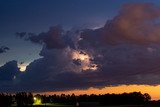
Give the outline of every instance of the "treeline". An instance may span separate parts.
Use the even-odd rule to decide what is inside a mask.
[[[41,103],[59,103],[63,104],[76,105],[77,102],[97,102],[101,105],[126,105],[145,104],[149,103],[151,99],[150,95],[146,93],[144,94],[143,94],[140,92],[125,93],[121,94],[112,94],[94,95],[96,94],[86,95],[87,94],[76,96],[75,94],[69,95],[62,94],[60,95],[48,95],[50,96],[42,95],[38,94],[33,97],[33,95],[32,93],[20,92],[15,94],[0,93],[0,107],[10,107],[14,105],[18,107],[23,107],[32,106],[34,102],[34,98],[36,98],[40,99]]]
[[[20,92],[19,93],[13,94],[4,93],[0,93],[0,107],[13,107],[11,106],[19,107],[23,107],[32,106],[34,102],[33,98],[33,94],[32,93]]]
[[[48,95],[50,96],[41,95],[42,103],[56,103],[71,104],[75,105],[78,102],[97,102],[101,105],[120,105],[127,104],[131,105],[136,104],[144,104],[149,103],[150,99],[151,101],[151,96],[148,94],[147,93],[143,94],[140,92],[134,92],[130,93],[116,94],[111,94],[97,95],[93,94],[89,95],[84,94],[84,95],[75,96],[74,94],[70,95],[60,94],[62,95]]]

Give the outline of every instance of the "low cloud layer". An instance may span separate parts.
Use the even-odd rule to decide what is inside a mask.
[[[86,89],[90,87],[99,87],[99,88],[112,85],[133,84],[142,84],[155,85],[160,84],[160,59],[160,26],[159,24],[160,8],[155,6],[152,4],[126,4],[120,9],[119,14],[112,19],[108,21],[103,27],[96,29],[82,29],[66,31],[61,28],[63,27],[57,26],[52,27],[46,32],[44,32],[37,35],[36,34],[21,32],[23,33],[17,33],[18,37],[36,44],[41,44],[43,47],[39,54],[41,58],[34,61],[29,64],[26,69],[25,73],[21,73],[17,75],[17,78],[13,80],[13,87],[8,88],[8,90],[21,91],[54,91],[76,89]],[[0,85],[0,86],[4,87],[6,86]],[[2,88],[0,91],[4,91]]]

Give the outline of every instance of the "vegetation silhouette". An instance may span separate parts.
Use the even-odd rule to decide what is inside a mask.
[[[14,97],[10,94],[6,93],[0,93],[0,107],[11,107],[12,101],[12,97]]]
[[[12,107],[15,103],[16,107],[23,107],[32,106],[34,102],[33,101],[33,97],[32,93],[20,92],[19,92],[15,94],[10,95],[12,94],[4,93],[0,93],[0,107]]]
[[[18,93],[16,93],[15,98],[15,99],[17,106],[18,107],[32,106],[34,102],[33,100],[33,96],[32,93],[20,92]]]
[[[142,105],[154,103],[156,103],[159,101],[151,101],[151,96],[147,93],[143,94],[140,92],[125,93],[119,94],[102,94],[97,95],[93,94],[89,95],[85,94],[76,96],[75,94],[69,95],[62,94],[60,95],[55,95],[57,94],[51,95],[42,95],[38,94],[34,96],[33,95],[32,93],[22,92],[17,92],[19,93],[12,94],[4,93],[0,93],[0,107],[12,107],[13,105],[17,107],[29,107],[33,106],[34,101],[34,97],[35,98],[38,96],[41,101],[42,104],[51,103],[52,105],[52,103],[56,104],[57,103],[67,105],[76,105],[77,103],[86,102],[93,102],[93,103],[97,102],[98,104],[103,106],[104,105]]]
[[[150,102],[151,98],[149,94],[147,93],[143,94],[140,92],[133,92],[131,93],[115,94],[107,94],[99,95],[101,94],[97,95],[93,94],[89,95],[86,94],[77,96],[75,94],[69,95],[62,94],[60,95],[51,95],[47,96],[45,95],[41,95],[42,103],[53,103],[70,104],[74,105],[78,102],[99,102],[101,106],[102,105],[121,105],[126,104],[133,105],[138,104],[136,105],[141,104],[146,104]]]

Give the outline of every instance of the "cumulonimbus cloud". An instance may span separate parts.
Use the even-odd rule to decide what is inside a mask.
[[[160,8],[155,6],[155,5],[147,3],[143,4],[129,4],[123,5],[119,12],[119,14],[112,19],[107,21],[107,22],[104,27],[101,28],[96,30],[92,31],[84,32],[83,35],[82,35],[84,39],[93,40],[92,42],[96,40],[97,36],[94,35],[97,35],[102,39],[108,44],[112,45],[119,44],[127,43],[144,44],[160,43],[160,24],[158,20],[159,20],[160,12]]]
[[[112,42],[110,41],[117,42],[121,42],[120,39],[123,41],[125,41],[142,44],[159,43],[160,43],[160,33],[159,35],[160,29],[160,25],[158,21],[159,20],[160,12],[160,8],[152,4],[147,3],[145,4],[128,4],[123,6],[119,12],[119,14],[111,20],[107,22],[102,33],[105,37],[107,42]]]
[[[144,3],[146,4],[127,4],[123,6],[120,10],[119,14],[112,19],[108,21],[103,27],[96,29],[87,29],[71,31],[66,31],[58,26],[52,27],[46,32],[41,33],[37,35],[29,33],[21,32],[16,34],[20,36],[19,37],[37,44],[42,44],[43,48],[40,53],[41,58],[34,61],[29,64],[26,69],[25,73],[19,75],[15,81],[14,87],[9,88],[15,90],[21,90],[23,87],[23,90],[38,91],[55,91],[60,90],[81,89],[85,89],[91,87],[102,87],[111,85],[130,84],[144,84],[155,85],[160,83],[160,71],[159,73],[160,66],[159,62],[160,56],[160,28],[158,19],[160,15],[159,7],[152,4]]]

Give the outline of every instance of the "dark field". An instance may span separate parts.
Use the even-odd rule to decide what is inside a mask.
[[[160,107],[160,105],[144,105],[146,106],[142,105],[120,105],[116,106],[97,106],[100,107]],[[51,106],[53,105],[47,106],[41,105],[37,105],[33,107],[77,107],[75,106],[64,106],[66,105],[62,106]]]
[[[114,105],[100,106],[95,106],[98,107],[160,107],[160,104],[149,104],[147,105]],[[44,105],[34,105],[34,107],[77,107],[77,106],[71,105],[65,105],[51,104],[48,104]],[[80,107],[91,107],[89,106],[79,106]]]

